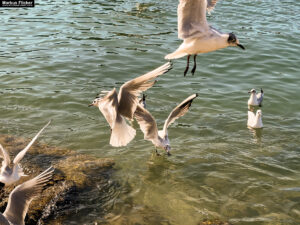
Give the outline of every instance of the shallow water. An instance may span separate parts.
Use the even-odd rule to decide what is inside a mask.
[[[39,1],[35,8],[21,9],[0,9],[0,133],[31,137],[51,118],[53,122],[39,139],[48,144],[74,149],[82,153],[95,155],[95,157],[113,157],[116,161],[116,178],[120,183],[120,194],[115,198],[113,206],[105,218],[96,213],[98,205],[94,202],[95,211],[86,212],[86,216],[68,218],[67,224],[100,223],[121,224],[196,224],[205,219],[218,219],[235,224],[300,224],[300,202],[299,103],[299,66],[300,4],[297,0],[237,1],[220,1],[208,20],[215,27],[227,32],[234,31],[246,50],[230,48],[198,56],[198,68],[194,76],[183,77],[186,59],[175,60],[172,71],[161,77],[156,85],[147,92],[148,98],[147,106],[161,127],[171,109],[190,94],[199,93],[199,97],[194,102],[189,113],[174,123],[169,130],[173,156],[154,157],[152,144],[144,140],[136,123],[137,137],[125,148],[114,148],[109,145],[109,127],[98,109],[86,107],[101,90],[109,90],[164,63],[164,55],[173,51],[181,42],[177,39],[176,22],[177,1],[65,1]],[[248,89],[264,87],[265,97],[262,109],[265,128],[257,132],[246,129]]]

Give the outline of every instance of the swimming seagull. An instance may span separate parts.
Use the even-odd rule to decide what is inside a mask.
[[[196,68],[196,60],[197,54],[201,53],[205,53],[213,51],[230,46],[237,46],[245,50],[244,46],[239,43],[239,41],[233,33],[223,33],[210,26],[207,22],[206,15],[206,11],[211,12],[214,8],[218,0],[180,0],[177,11],[178,17],[178,38],[183,40],[183,42],[176,51],[172,53],[165,56],[165,59],[175,59],[183,57],[187,55],[187,64],[186,68],[184,72],[184,77],[189,69],[189,60],[191,55],[194,55],[194,66],[191,72],[194,75]]]
[[[247,126],[253,128],[261,128],[263,127],[262,118],[262,112],[260,109],[256,111],[256,115],[254,112],[250,111],[248,111],[248,117]]]
[[[110,144],[116,147],[125,146],[135,137],[136,133],[135,129],[128,125],[125,120],[124,117],[129,120],[133,120],[133,116],[139,102],[139,96],[141,92],[145,91],[154,85],[155,81],[154,79],[170,70],[172,65],[170,62],[169,62],[146,74],[129,81],[122,85],[120,89],[118,95],[115,88],[111,91],[108,92],[102,91],[102,93],[108,93],[104,97],[101,93],[89,106],[97,106],[101,112],[104,116],[111,128]]]
[[[28,150],[32,145],[45,128],[49,125],[51,121],[49,121],[35,136],[25,148],[17,154],[17,155],[14,159],[12,165],[11,164],[11,160],[9,155],[0,143],[0,148],[2,155],[1,157],[3,157],[2,165],[0,173],[0,182],[5,184],[6,185],[10,185],[17,181],[23,176],[28,176],[23,173],[23,169],[21,167],[19,163],[25,155]]]
[[[18,225],[25,225],[24,220],[28,210],[30,204],[34,197],[41,193],[42,189],[51,178],[53,174],[54,170],[52,167],[50,167],[40,174],[34,178],[23,183],[19,185],[10,193],[8,203],[6,208],[3,214],[0,213],[0,225],[7,225],[11,224]]]
[[[260,104],[262,104],[264,93],[262,88],[261,87],[261,92],[256,94],[256,90],[255,89],[251,89],[248,93],[252,93],[251,94],[248,101],[248,105],[257,106],[257,104],[260,108],[262,105]]]
[[[134,114],[135,117],[140,126],[140,128],[144,134],[144,139],[150,141],[154,144],[156,148],[161,148],[165,150],[169,156],[170,154],[170,150],[171,150],[167,129],[169,126],[171,124],[177,119],[182,116],[186,114],[191,105],[193,100],[199,95],[197,94],[193,94],[187,98],[176,107],[175,107],[169,115],[164,124],[163,130],[158,131],[157,125],[154,118],[153,117],[142,105],[138,105],[136,110]],[[156,150],[156,154],[157,153],[157,149]]]

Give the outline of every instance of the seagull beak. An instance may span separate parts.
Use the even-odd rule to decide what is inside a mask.
[[[89,104],[88,107],[95,106],[93,104]]]
[[[248,91],[248,93],[253,93],[250,91]]]
[[[237,44],[237,46],[244,50],[245,50],[245,47],[243,45],[239,44]]]

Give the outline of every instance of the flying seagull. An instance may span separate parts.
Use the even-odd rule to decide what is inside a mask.
[[[261,106],[263,99],[264,93],[262,88],[261,87],[261,91],[260,93],[256,93],[256,90],[255,89],[251,89],[248,93],[250,93],[251,94],[248,101],[248,105],[257,106],[261,107],[262,105]]]
[[[0,148],[1,152],[0,157],[3,157],[2,165],[0,173],[0,182],[5,184],[6,185],[10,185],[14,183],[19,180],[21,176],[28,176],[23,173],[23,169],[21,167],[19,163],[23,158],[28,150],[32,145],[45,128],[49,125],[51,121],[49,121],[35,136],[25,148],[17,154],[17,155],[14,159],[12,164],[11,165],[11,160],[9,155],[0,143]]]
[[[107,121],[111,128],[110,144],[116,147],[125,146],[135,137],[136,131],[130,126],[125,121],[124,117],[129,120],[133,120],[133,116],[139,102],[139,95],[144,91],[148,89],[153,86],[156,81],[154,79],[170,70],[172,65],[170,62],[169,62],[146,74],[129,81],[123,84],[120,89],[118,95],[115,88],[111,91],[103,91],[89,106],[97,106]],[[107,93],[107,94],[103,96],[103,93]]]
[[[0,225],[8,225],[12,224],[17,225],[25,225],[24,220],[28,210],[30,204],[34,197],[41,193],[42,189],[51,178],[55,169],[51,167],[46,170],[34,178],[23,183],[19,185],[10,193],[8,203],[6,208],[3,214],[0,213]]]
[[[157,125],[155,120],[148,110],[145,109],[142,105],[138,105],[134,114],[134,116],[139,124],[141,129],[144,134],[144,139],[150,141],[154,144],[156,148],[162,148],[166,151],[169,156],[170,154],[170,150],[171,150],[167,129],[169,126],[171,124],[177,119],[182,116],[185,115],[191,105],[193,100],[199,95],[197,94],[193,94],[187,98],[176,107],[175,107],[169,115],[164,124],[163,130],[158,131]],[[156,153],[158,154],[157,149],[156,149]]]
[[[191,55],[194,55],[194,65],[192,69],[191,73],[194,74],[196,69],[196,60],[197,54],[211,52],[223,48],[230,46],[237,46],[245,50],[244,46],[239,43],[239,41],[233,33],[225,33],[221,32],[210,26],[207,22],[206,15],[206,11],[210,12],[213,10],[218,0],[180,0],[177,11],[178,17],[178,38],[183,40],[183,42],[176,51],[172,53],[165,56],[165,59],[171,60],[183,57],[187,55],[187,64],[186,68],[184,72],[184,77],[189,69],[189,60]]]
[[[262,118],[262,112],[260,109],[256,111],[256,115],[254,112],[250,111],[248,111],[248,117],[247,126],[253,128],[261,128],[263,127]]]

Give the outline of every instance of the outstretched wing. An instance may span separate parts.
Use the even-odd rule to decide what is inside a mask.
[[[118,110],[120,114],[128,118],[129,119],[133,119],[133,116],[139,102],[138,96],[139,96],[141,92],[145,91],[154,85],[155,81],[154,79],[170,70],[172,65],[170,62],[167,63],[150,72],[146,74],[129,81],[122,85],[119,92],[118,99],[119,105]]]
[[[167,133],[167,130],[168,126],[174,122],[177,119],[182,116],[186,114],[190,107],[193,101],[198,95],[199,94],[193,94],[187,98],[176,107],[175,107],[169,115],[166,121],[165,122],[163,130],[163,135],[164,137]]]
[[[113,128],[115,124],[117,116],[118,105],[118,101],[116,89],[114,88],[113,90],[107,93],[107,95],[102,98],[101,99],[99,105],[99,109],[107,121],[111,128]]]
[[[23,184],[19,185],[13,190],[9,196],[8,204],[4,213],[2,214],[13,224],[24,224],[24,220],[30,203],[34,197],[38,195],[42,190],[42,189],[45,185],[51,178],[54,171],[55,170],[51,167],[46,170],[36,177],[23,183]]]
[[[158,134],[157,125],[155,120],[148,110],[147,110],[139,104],[138,106],[137,104],[136,112],[135,110],[134,116],[139,124],[140,126],[140,128],[144,134],[144,139],[147,140],[151,140],[149,141],[155,140],[158,138]]]
[[[14,164],[18,164],[22,158],[23,158],[27,151],[32,145],[38,137],[43,131],[51,122],[51,119],[35,136],[30,142],[22,151],[18,153],[16,157],[15,157],[13,162]]]
[[[206,16],[207,2],[206,0],[180,0],[179,3],[177,11],[178,17],[178,38],[183,39],[202,36],[205,31],[206,33],[209,29],[209,26],[207,22]]]
[[[7,152],[0,143],[0,148],[2,155],[2,156],[4,159],[4,161],[2,163],[3,166],[9,166],[11,161],[10,162],[10,158]]]

